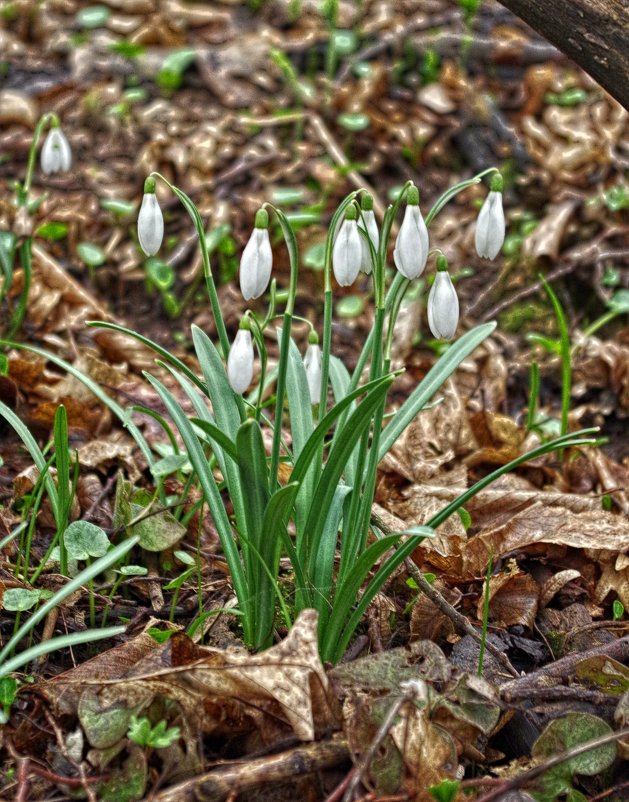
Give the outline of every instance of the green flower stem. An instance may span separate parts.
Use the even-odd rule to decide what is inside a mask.
[[[32,237],[26,237],[19,248],[20,260],[23,270],[23,284],[18,303],[11,316],[6,335],[8,339],[13,338],[21,328],[25,316],[32,279]]]
[[[30,191],[35,166],[37,149],[40,139],[44,129],[49,122],[59,123],[57,115],[53,113],[47,113],[40,118],[35,129],[30,147],[25,180],[20,192],[19,205],[26,205]]]
[[[282,423],[286,390],[286,377],[289,359],[289,353],[292,319],[297,291],[297,286],[299,270],[299,256],[296,238],[291,226],[285,214],[281,210],[270,204],[264,204],[274,211],[278,219],[287,248],[289,254],[290,272],[288,297],[283,318],[279,360],[277,372],[275,422],[273,433],[269,479],[270,492],[274,493],[278,485],[278,477],[280,458]]]
[[[205,233],[202,220],[199,211],[189,196],[166,179],[161,173],[154,171],[148,177],[155,176],[162,180],[179,199],[196,227],[202,259],[205,280],[209,298],[216,325],[222,356],[226,359],[229,352],[230,344],[221,310],[215,283],[211,268],[209,253],[205,240]]]

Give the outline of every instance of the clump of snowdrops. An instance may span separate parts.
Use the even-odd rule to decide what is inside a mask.
[[[319,616],[319,645],[323,660],[340,661],[368,605],[397,566],[441,523],[488,483],[516,465],[558,445],[547,444],[501,468],[461,495],[423,526],[385,535],[370,521],[378,464],[413,418],[427,404],[454,370],[495,328],[494,322],[476,326],[453,343],[384,426],[387,393],[397,374],[390,369],[396,319],[406,292],[435,256],[437,272],[427,301],[429,325],[435,337],[453,338],[458,324],[458,303],[443,252],[430,248],[428,228],[438,213],[457,193],[492,173],[491,191],[477,223],[477,244],[480,256],[495,256],[505,237],[500,177],[494,167],[446,191],[423,218],[418,189],[409,181],[378,227],[371,197],[364,191],[353,191],[343,200],[330,221],[325,250],[324,315],[320,331],[311,323],[307,343],[299,345],[291,338],[299,280],[299,254],[295,235],[283,211],[265,203],[256,214],[254,229],[241,257],[240,284],[244,299],[269,298],[265,316],[247,310],[231,343],[220,307],[199,211],[187,195],[156,172],[147,179],[138,222],[138,241],[147,255],[158,253],[165,224],[154,189],[159,179],[177,196],[197,228],[208,294],[217,329],[217,344],[197,326],[191,330],[202,378],[163,348],[135,332],[110,324],[95,324],[125,332],[154,348],[193,406],[194,416],[187,415],[173,393],[153,375],[147,375],[178,431],[215,526],[230,572],[245,643],[256,650],[271,645],[277,612],[288,627],[303,608],[316,608]],[[373,282],[374,322],[352,374],[331,348],[333,280],[344,287],[352,284],[362,270]],[[281,312],[272,267],[273,254],[268,231],[270,214],[277,218],[289,256],[290,274]],[[404,212],[392,256],[398,272],[388,281],[387,256],[393,225],[403,204]],[[266,335],[276,336],[280,354],[275,369],[269,370]],[[284,555],[291,563],[294,588],[280,581],[280,559]],[[129,427],[151,464],[151,451],[129,420]],[[274,396],[274,415],[267,415],[269,392]],[[223,492],[230,498],[233,515],[228,515]]]

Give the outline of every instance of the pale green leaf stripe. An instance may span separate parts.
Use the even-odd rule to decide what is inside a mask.
[[[119,625],[101,629],[93,629],[82,632],[77,632],[57,637],[41,642],[10,659],[0,666],[0,678],[5,676],[17,670],[31,661],[55,651],[81,644],[114,637],[125,632],[127,626]]]
[[[454,343],[430,370],[417,387],[391,419],[382,432],[378,456],[380,462],[388,452],[401,434],[417,414],[440,388],[446,380],[469,354],[493,332],[496,326],[496,322],[490,322],[478,326],[467,332]]]
[[[0,413],[16,432],[24,444],[32,458],[36,467],[41,475],[46,470],[46,475],[44,480],[46,488],[53,510],[55,521],[57,521],[59,512],[58,507],[58,498],[57,489],[47,469],[47,462],[41,450],[29,430],[15,413],[4,403],[0,401]]]
[[[62,601],[100,573],[113,565],[130,551],[139,541],[139,537],[135,535],[126,539],[84,569],[58,591],[46,602],[34,612],[5,645],[0,654],[0,671],[4,668],[2,661],[5,657],[30,630]]]

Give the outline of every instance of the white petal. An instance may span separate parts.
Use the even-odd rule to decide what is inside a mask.
[[[249,330],[243,329],[239,329],[229,352],[227,364],[227,372],[230,385],[235,392],[241,394],[245,392],[251,383],[253,376],[253,369],[254,355],[251,334]]]
[[[412,280],[420,276],[425,267],[427,258],[429,245],[427,229],[418,205],[407,205],[404,217],[396,241],[394,251],[394,261],[397,268],[407,279]]]
[[[366,231],[373,246],[375,251],[378,252],[379,240],[379,233],[375,216],[373,210],[362,210],[362,217],[358,221],[358,226]],[[372,260],[370,248],[365,238],[361,235],[362,258],[361,263],[361,271],[367,274],[372,273]]]
[[[66,171],[70,169],[72,159],[70,146],[65,136],[59,127],[50,130],[43,144],[41,152],[41,169],[44,174],[49,174],[61,171]]]
[[[322,379],[321,370],[321,350],[318,344],[309,344],[303,360],[312,404],[319,404],[321,395],[321,383]]]
[[[138,223],[137,228],[139,241],[142,248],[146,255],[151,256],[157,253],[161,246],[164,230],[164,225],[163,216],[156,197],[155,193],[145,193],[143,199],[138,218]]]
[[[340,286],[349,286],[356,280],[362,263],[362,248],[361,237],[355,220],[344,220],[334,244],[332,259],[334,274]]]
[[[244,299],[248,301],[259,297],[265,292],[270,279],[272,268],[272,252],[268,230],[261,228],[255,228],[243,251],[240,264],[240,287]]]
[[[475,236],[475,244],[478,255],[483,258],[494,259],[500,251],[504,242],[505,234],[505,221],[502,203],[502,193],[494,191],[489,193],[481,209],[477,220]]]
[[[451,339],[456,332],[459,316],[459,305],[456,293],[448,272],[444,270],[436,273],[434,282],[429,294],[427,307],[429,327],[434,337],[444,339]]]

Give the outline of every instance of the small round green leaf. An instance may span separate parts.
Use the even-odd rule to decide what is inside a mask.
[[[21,588],[12,588],[5,591],[3,597],[3,608],[8,611],[22,612],[30,609],[35,606],[42,596],[42,591],[40,590]]]
[[[78,25],[83,28],[92,29],[98,28],[104,26],[107,22],[110,16],[111,12],[109,8],[103,5],[95,5],[81,9],[76,15],[75,20]]]
[[[86,266],[91,267],[98,267],[105,263],[106,259],[105,253],[101,247],[95,244],[86,242],[82,242],[77,245],[77,253]]]
[[[101,557],[105,555],[110,545],[107,535],[103,529],[88,521],[74,521],[68,526],[63,535],[63,539],[69,556],[77,560],[86,560],[91,557]]]
[[[345,113],[338,116],[337,121],[339,125],[347,130],[354,132],[362,131],[369,127],[370,123],[370,119],[368,115],[360,113]]]

